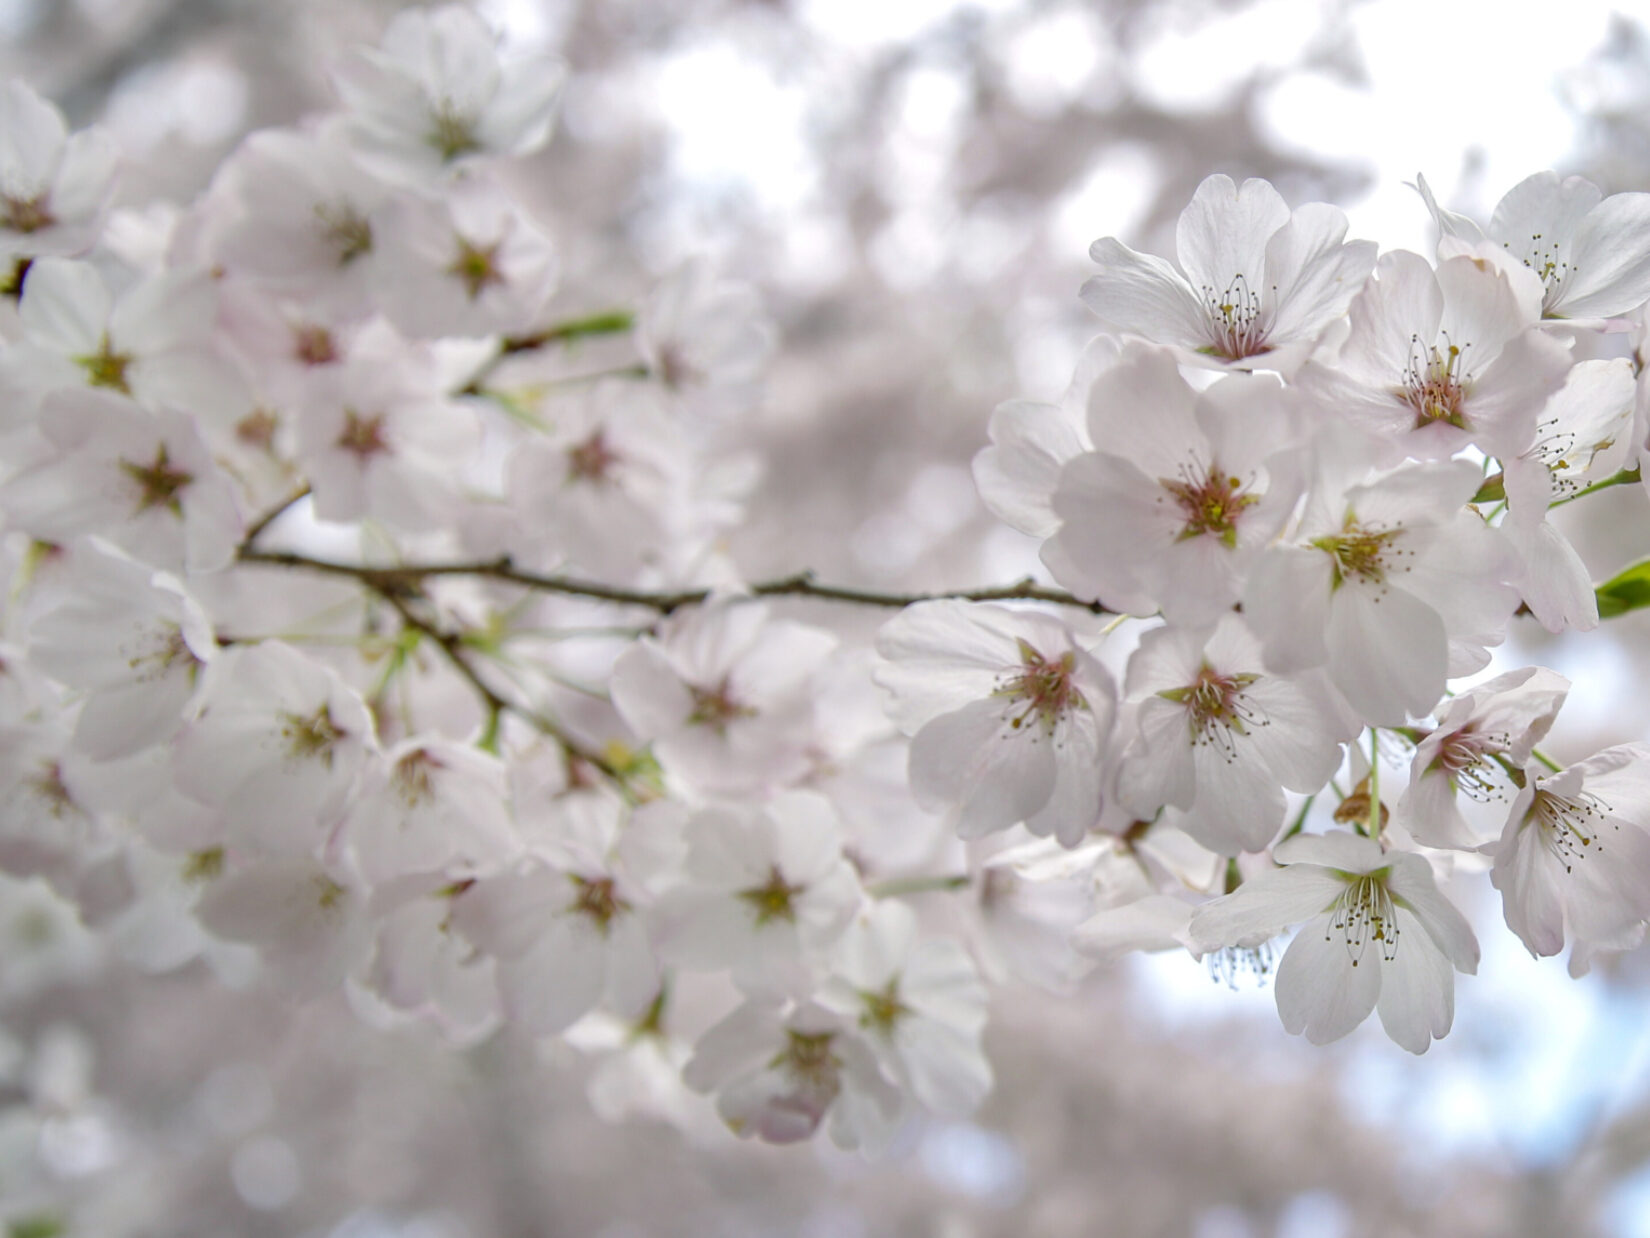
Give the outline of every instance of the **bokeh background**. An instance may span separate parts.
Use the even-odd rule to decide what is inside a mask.
[[[1650,1235],[1650,960],[1631,955],[1576,983],[1558,959],[1534,963],[1501,925],[1484,879],[1456,882],[1486,949],[1478,977],[1460,980],[1456,1031],[1417,1060],[1370,1027],[1324,1050],[1282,1033],[1267,989],[1218,985],[1188,957],[1158,957],[1096,974],[1068,998],[1009,984],[987,1035],[999,1085],[975,1121],[914,1123],[877,1164],[812,1146],[780,1151],[736,1143],[699,1109],[611,1125],[592,1111],[601,1055],[500,1037],[461,1053],[418,1031],[369,1031],[343,999],[294,1007],[258,989],[228,989],[200,962],[151,976],[122,963],[40,888],[0,882],[0,1218],[12,1238],[143,1235],[350,1238],[1070,1236],[1296,1238]],[[1098,235],[1169,254],[1174,218],[1204,175],[1267,176],[1291,200],[1341,203],[1358,235],[1425,252],[1434,238],[1410,181],[1423,172],[1447,206],[1482,216],[1517,179],[1546,166],[1587,175],[1609,191],[1650,189],[1650,10],[1588,1],[1486,4],[1410,0],[476,0],[508,44],[555,47],[571,68],[556,139],[514,181],[562,244],[566,311],[626,304],[679,262],[702,253],[761,290],[783,340],[748,438],[769,468],[735,558],[752,578],[810,567],[832,580],[915,589],[1006,582],[1038,569],[1032,545],[987,518],[967,472],[993,405],[1013,397],[1055,398],[1094,326],[1076,296]],[[350,43],[375,40],[398,5],[387,0],[0,0],[0,66],[58,101],[75,125],[104,123],[126,151],[122,205],[189,201],[244,132],[332,107],[327,66]],[[1502,663],[1546,662],[1578,683],[1550,747],[1562,760],[1650,732],[1650,626],[1631,618],[1579,639],[1520,629]],[[1573,534],[1600,579],[1650,551],[1650,505],[1634,486],[1569,509]]]

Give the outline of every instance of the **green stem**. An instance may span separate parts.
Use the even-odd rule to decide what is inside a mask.
[[[1371,726],[1370,731],[1369,813],[1366,823],[1366,832],[1368,837],[1378,840],[1381,832],[1381,800],[1379,786],[1379,762],[1380,758],[1378,737],[1379,729]]]
[[[1641,479],[1641,469],[1636,466],[1629,469],[1625,469],[1606,479],[1588,486],[1550,504],[1548,510],[1570,503],[1587,495],[1618,485],[1638,483]]]
[[[930,892],[949,891],[965,888],[971,883],[971,877],[965,874],[958,875],[900,878],[872,884],[865,888],[871,896],[878,899]]]

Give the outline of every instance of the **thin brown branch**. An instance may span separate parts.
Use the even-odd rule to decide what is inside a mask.
[[[259,536],[282,515],[292,507],[310,494],[310,486],[306,481],[277,505],[253,521],[246,530],[241,541],[239,551],[243,556],[250,551]]]
[[[650,609],[662,615],[708,601],[711,590],[653,591],[632,589],[556,575],[541,574],[517,568],[508,557],[491,560],[371,567],[328,561],[296,553],[247,550],[240,556],[243,563],[269,565],[351,577],[372,588],[415,589],[427,578],[456,575],[496,580],[547,593],[581,597]],[[947,599],[982,601],[1022,600],[1043,602],[1086,610],[1096,614],[1112,613],[1100,601],[1085,601],[1065,591],[1042,586],[1027,578],[1014,585],[913,593],[894,593],[818,583],[809,571],[748,585],[746,597],[800,597],[887,608],[902,608],[924,601]]]
[[[458,394],[479,395],[484,394],[487,381],[506,359],[527,352],[534,351],[559,343],[567,343],[583,338],[626,333],[634,327],[634,315],[625,309],[603,312],[564,322],[523,336],[507,336],[500,340],[497,351],[471,378]],[[639,368],[643,377],[647,372],[645,367]]]
[[[397,613],[404,625],[415,630],[433,643],[481,699],[488,711],[490,731],[494,719],[505,712],[514,712],[558,744],[569,757],[589,765],[621,785],[626,781],[623,773],[605,757],[583,744],[550,718],[510,702],[489,685],[472,664],[458,635],[444,630],[419,616],[409,603],[407,592],[393,584],[381,584],[363,579],[364,584],[389,604]]]

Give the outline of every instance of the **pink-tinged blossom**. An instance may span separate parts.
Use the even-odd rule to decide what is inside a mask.
[[[1403,725],[1409,717],[1430,714],[1450,677],[1469,674],[1488,663],[1487,646],[1501,642],[1518,597],[1506,583],[1516,561],[1502,537],[1465,506],[1482,480],[1479,468],[1466,460],[1407,465],[1345,490],[1343,502],[1313,504],[1289,540],[1264,552],[1252,570],[1243,598],[1245,620],[1263,643],[1268,669],[1287,674],[1322,665],[1359,716],[1376,725]]]
[[[1110,675],[1061,621],[1044,614],[946,598],[907,607],[882,627],[876,645],[883,660],[874,677],[889,695],[889,715],[911,739],[910,784],[920,806],[952,811],[959,836],[972,840],[1022,822],[1035,834],[1053,836],[1074,847],[1100,818],[1116,695]]]
[[[1573,944],[1570,966],[1573,975],[1587,971],[1594,952],[1632,949],[1641,943],[1650,913],[1650,744],[1634,743],[1614,746],[1548,777],[1531,780],[1514,803],[1505,830],[1493,849],[1492,883],[1501,892],[1506,923],[1536,957],[1558,954],[1568,938]]]
[[[359,168],[344,145],[338,124],[332,123],[311,132],[277,129],[260,131],[248,137],[226,163],[219,181],[234,211],[216,239],[215,259],[230,275],[248,278],[269,293],[304,298],[309,305],[355,315],[368,309],[368,275],[374,263],[375,240],[372,215],[387,196],[384,186]]]
[[[1417,854],[1384,852],[1376,841],[1337,830],[1327,835],[1299,835],[1278,845],[1273,856],[1282,867],[1250,878],[1239,889],[1196,910],[1189,931],[1201,953],[1264,941],[1296,923],[1303,923],[1278,965],[1274,986],[1283,1027],[1319,1045],[1343,1037],[1377,1010],[1387,1034],[1402,1047],[1419,1055],[1451,1029],[1454,1005],[1454,971],[1474,975],[1480,954],[1467,919],[1437,889],[1430,865]]]
[[[1057,580],[1084,598],[1099,598],[1111,609],[1144,616],[1161,610],[1172,622],[1209,623],[1237,601],[1249,562],[1279,531],[1301,493],[1300,467],[1289,450],[1299,437],[1293,399],[1272,376],[1233,375],[1198,393],[1184,381],[1170,353],[1137,346],[1097,379],[1089,394],[1088,432],[1095,449],[1072,458],[1061,473],[1051,508],[1063,523],[1042,554]]]
[[[20,724],[0,724],[0,869],[17,877],[43,876],[65,895],[72,892],[75,875],[86,858],[105,840],[107,828],[81,784],[89,762],[72,748],[68,727],[59,719],[49,718]]]
[[[1487,228],[1439,207],[1423,177],[1416,184],[1443,236],[1471,243],[1489,240],[1541,280],[1541,315],[1549,319],[1598,321],[1626,314],[1650,299],[1650,194],[1635,192],[1604,196],[1598,187],[1578,176],[1560,178],[1556,172],[1542,170],[1514,186],[1495,207]]]
[[[464,464],[480,445],[480,426],[472,410],[444,398],[436,385],[433,363],[415,348],[383,338],[373,350],[358,349],[351,361],[318,377],[297,414],[298,452],[319,518],[337,521],[373,519],[406,531],[423,531],[444,523],[456,503],[454,487]]]
[[[214,282],[205,274],[173,270],[146,276],[120,291],[110,287],[100,269],[92,263],[45,257],[30,265],[18,309],[23,337],[5,356],[0,375],[9,396],[31,410],[49,393],[62,388],[93,389],[126,395],[149,407],[172,406],[188,411],[208,411],[241,402],[243,385],[237,372],[211,345],[218,297]]]
[[[1501,457],[1522,453],[1534,439],[1536,420],[1549,395],[1559,388],[1570,366],[1569,352],[1560,342],[1535,328],[1539,308],[1505,272],[1485,260],[1466,255],[1444,259],[1435,269],[1423,258],[1406,250],[1383,254],[1373,278],[1351,303],[1351,330],[1332,367],[1314,362],[1300,372],[1301,389],[1381,444],[1378,463],[1391,463],[1406,454],[1421,459],[1445,459],[1469,444]]]
[[[1053,499],[1066,463],[1093,447],[1088,431],[1089,396],[1097,379],[1117,363],[1122,349],[1115,337],[1098,336],[1085,348],[1072,382],[1057,405],[1027,400],[1006,401],[994,410],[987,429],[992,444],[976,453],[971,467],[982,501],[998,518],[1023,533],[1043,540],[1056,534],[1062,522],[1053,509]]]
[[[1176,244],[1179,269],[1159,257],[1137,253],[1112,237],[1095,241],[1089,256],[1103,268],[1082,286],[1082,299],[1110,331],[1140,336],[1171,347],[1185,363],[1219,368],[1272,370],[1288,375],[1305,360],[1329,326],[1341,316],[1375,264],[1376,244],[1365,241],[1344,242],[1347,220],[1338,208],[1315,202],[1291,212],[1277,191],[1265,180],[1249,179],[1240,186],[1225,175],[1204,179],[1177,223]]]
[[[61,598],[31,624],[30,657],[58,681],[86,693],[75,727],[75,746],[95,760],[110,760],[167,742],[181,724],[184,708],[195,691],[200,670],[218,652],[208,618],[176,579],[90,543],[75,548],[67,571],[55,577],[52,592]]]
[[[524,333],[538,324],[543,310],[555,289],[557,261],[550,239],[491,179],[467,178],[440,200],[408,195],[395,198],[373,217],[376,252],[372,270],[374,295],[380,311],[401,330],[414,338],[477,337],[501,333]]]
[[[84,535],[101,535],[136,558],[165,570],[216,571],[233,560],[242,521],[229,480],[215,462],[193,418],[166,408],[152,413],[123,395],[91,390],[68,390],[49,397],[42,424],[45,447],[0,485],[0,506],[14,527],[46,541],[63,542]]]
[[[660,978],[644,915],[653,893],[638,876],[627,854],[650,829],[651,806],[637,810],[633,818],[615,796],[584,790],[556,800],[544,823],[555,831],[540,839],[536,855],[466,885],[453,901],[453,925],[478,949],[495,958],[498,989],[507,1018],[534,1036],[560,1033],[604,1000],[615,1012],[639,1017],[658,990]]]
[[[683,1081],[697,1092],[715,1092],[717,1114],[735,1135],[781,1145],[809,1139],[829,1114],[828,1130],[835,1146],[875,1153],[886,1147],[904,1113],[904,1097],[883,1075],[861,1032],[847,1019],[810,1002],[788,1012],[776,1004],[749,1000],[701,1036],[682,1072]]]
[[[1137,728],[1119,765],[1117,793],[1126,808],[1142,819],[1151,820],[1162,806],[1173,807],[1172,823],[1212,850],[1226,855],[1263,850],[1283,826],[1286,808],[1285,789],[1308,794],[1319,790],[1340,764],[1343,744],[1361,729],[1319,670],[1284,677],[1266,672],[1260,644],[1235,615],[1225,617],[1213,631],[1166,627],[1147,632],[1128,664],[1127,695],[1138,703],[1131,712]]]
[[[817,998],[822,1006],[856,1022],[886,1076],[921,1104],[940,1116],[960,1117],[973,1113],[990,1089],[994,1077],[980,1041],[987,1018],[987,991],[969,955],[958,942],[948,939],[917,940],[917,917],[910,907],[891,899],[873,905],[854,920],[838,951],[833,973]]]
[[[766,606],[734,598],[680,611],[660,626],[658,637],[644,637],[615,661],[610,687],[615,707],[640,738],[648,742],[668,775],[704,793],[735,794],[793,784],[807,773],[816,722],[810,693],[814,676],[838,642],[830,633],[794,621],[770,619]]]
[[[12,80],[0,84],[0,255],[23,257],[76,254],[92,248],[101,230],[118,160],[115,145],[102,130],[93,128],[69,135],[62,113],[23,82]]]
[[[655,393],[635,383],[610,379],[555,405],[553,429],[518,446],[506,465],[506,489],[513,517],[504,537],[517,562],[547,567],[564,562],[605,579],[633,579],[645,568],[662,566],[676,541],[689,533],[699,511],[692,494],[692,451],[677,421],[668,416]]]
[[[229,841],[237,847],[281,855],[305,854],[318,848],[345,812],[369,757],[377,753],[372,720],[362,699],[332,671],[281,642],[269,641],[230,649],[211,663],[196,701],[196,713],[177,737],[174,768],[179,787],[190,797],[221,811]]]
[[[1459,793],[1479,802],[1506,798],[1512,777],[1504,766],[1522,769],[1551,726],[1571,687],[1569,680],[1545,668],[1527,667],[1498,676],[1450,700],[1439,714],[1436,726],[1417,743],[1411,766],[1409,782],[1395,809],[1395,819],[1423,846],[1473,848],[1483,843],[1463,816],[1456,800]]]
[[[1598,625],[1597,599],[1589,571],[1572,544],[1547,518],[1549,508],[1625,467],[1636,453],[1634,438],[1636,385],[1631,362],[1625,359],[1578,361],[1561,389],[1546,403],[1533,445],[1518,456],[1504,459],[1504,488],[1509,512],[1502,526],[1523,562],[1514,582],[1535,617],[1552,633],[1571,628],[1588,631]]]
[[[1093,913],[1097,884],[1094,873],[1098,859],[1109,849],[1108,841],[1067,850],[1052,839],[1030,839],[1012,832],[983,842],[972,849],[980,856],[975,884],[978,931],[970,935],[970,945],[986,978],[993,983],[1028,982],[1055,993],[1068,993],[1092,964],[1071,949],[1071,931]]]
[[[737,411],[752,401],[777,339],[772,325],[764,315],[756,291],[748,285],[720,278],[709,262],[701,259],[688,262],[666,277],[641,307],[637,322],[637,345],[651,372],[665,387],[697,409],[725,406]]]
[[[665,961],[696,971],[730,970],[734,982],[747,992],[801,996],[811,992],[824,966],[827,951],[837,942],[863,899],[859,883],[842,852],[840,828],[828,801],[811,792],[785,792],[759,808],[730,806],[701,810],[686,825],[687,854],[681,884],[661,894],[656,907],[659,953]]]
[[[506,766],[497,758],[474,746],[423,735],[402,741],[385,752],[383,761],[374,764],[346,819],[342,837],[350,846],[363,875],[371,885],[402,875],[437,871],[470,874],[503,864],[522,849],[511,820]]]
[[[220,852],[196,862],[204,887],[194,909],[200,921],[216,938],[255,947],[270,979],[282,989],[301,995],[320,995],[337,988],[366,958],[372,941],[365,895],[345,871],[308,856],[265,857],[226,869],[224,854]]]
[[[346,132],[361,165],[389,181],[414,185],[433,185],[480,159],[528,154],[546,142],[565,72],[561,63],[546,53],[502,58],[496,40],[481,18],[467,7],[451,4],[435,9],[406,9],[391,21],[378,48],[358,50],[335,70],[334,81],[349,115]]]
[[[364,986],[395,1010],[420,1016],[457,1044],[474,1044],[497,1028],[501,1020],[493,962],[455,929],[454,914],[455,893],[464,888],[464,881],[453,881],[450,874],[426,873],[396,879],[374,890],[369,904],[374,936],[373,950],[360,976]]]

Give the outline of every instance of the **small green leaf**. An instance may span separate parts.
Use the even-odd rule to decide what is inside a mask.
[[[1595,589],[1600,619],[1614,617],[1638,609],[1650,606],[1650,557],[1629,566],[1608,581]]]
[[[1504,474],[1499,472],[1485,479],[1470,502],[1476,503],[1499,502],[1505,500]]]
[[[66,1232],[65,1222],[59,1217],[49,1213],[39,1213],[18,1218],[8,1223],[6,1231],[7,1238],[58,1238]]]

